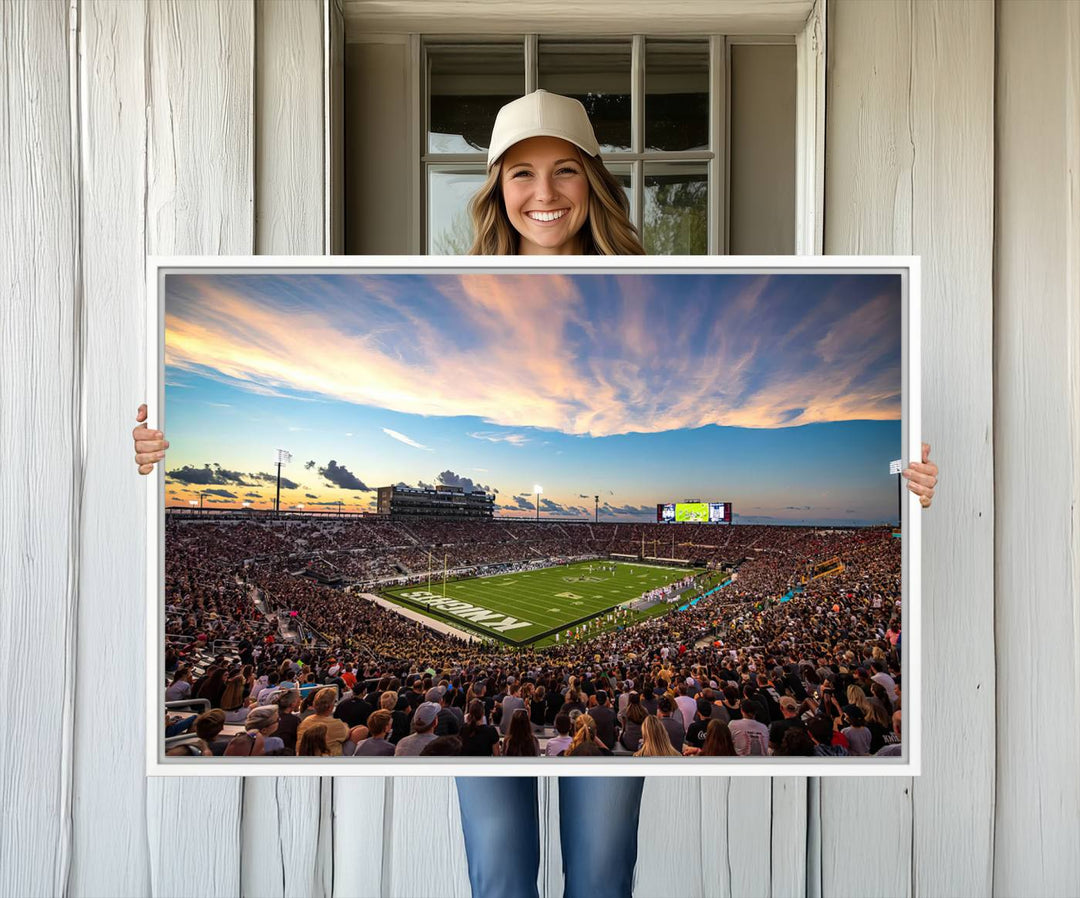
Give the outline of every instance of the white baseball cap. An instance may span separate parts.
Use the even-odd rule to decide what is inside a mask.
[[[512,146],[528,137],[549,136],[564,139],[591,156],[597,156],[600,148],[584,107],[578,100],[542,90],[537,90],[503,106],[499,111],[493,127],[487,161],[488,169]]]

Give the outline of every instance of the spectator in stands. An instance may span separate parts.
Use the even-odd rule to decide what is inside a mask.
[[[258,692],[256,696],[256,700],[258,704],[265,704],[272,700],[273,694],[279,691],[280,688],[285,688],[278,686],[279,678],[276,671],[271,670],[266,673],[266,683]]]
[[[446,700],[446,687],[441,685],[430,688],[425,695],[426,701],[431,702],[440,706],[435,732],[436,736],[457,735],[464,723],[464,715],[460,708],[448,704]]]
[[[343,745],[349,734],[349,728],[344,722],[333,717],[336,700],[336,690],[331,687],[324,687],[313,694],[311,707],[315,713],[302,719],[297,729],[297,742],[302,743],[305,732],[312,726],[321,724],[326,726],[326,743],[331,756],[340,757],[343,753]]]
[[[570,734],[571,722],[569,715],[561,713],[556,716],[554,723],[557,735],[549,739],[545,748],[545,754],[549,757],[556,757],[568,749],[572,741]]]
[[[756,719],[758,713],[763,713],[754,701],[743,701],[740,708],[741,717],[728,725],[730,730],[737,755],[742,756],[764,756],[768,754],[769,728]]]
[[[570,746],[564,751],[563,756],[609,756],[613,754],[598,738],[597,727],[593,718],[587,714],[581,714],[576,717],[573,724],[574,732]]]
[[[711,706],[710,713],[710,718],[721,720],[727,723],[730,719],[728,712],[723,705],[722,701],[718,698],[716,690],[711,687],[707,687],[701,691],[700,697],[709,702]]]
[[[424,746],[420,753],[420,756],[457,756],[461,755],[462,743],[458,735],[448,734],[449,735],[439,736]]]
[[[546,724],[545,720],[547,707],[546,694],[546,689],[544,685],[537,685],[529,703],[530,719],[535,730],[542,729]]]
[[[212,709],[197,716],[193,726],[196,733],[199,737],[209,748],[214,756],[223,756],[228,744],[228,739],[218,739],[225,725],[225,712],[219,709]]]
[[[289,753],[295,753],[297,746],[297,731],[300,724],[300,719],[297,713],[301,703],[301,698],[297,690],[283,690],[277,696],[276,701],[279,711],[278,728],[275,734],[282,740],[286,749]]]
[[[824,716],[814,718],[809,725],[808,730],[814,743],[814,755],[818,757],[846,757],[849,753],[843,745],[833,745],[834,727],[830,717]]]
[[[437,704],[424,702],[417,707],[413,715],[412,727],[413,732],[398,742],[395,751],[395,756],[419,756],[424,746],[436,739],[434,730],[440,708]]]
[[[179,666],[173,679],[166,691],[165,698],[166,702],[178,701],[186,699],[191,696],[192,686],[192,669],[187,666]]]
[[[769,743],[770,751],[774,754],[778,753],[783,741],[784,735],[789,729],[796,728],[806,729],[798,712],[798,704],[793,697],[786,695],[780,698],[779,705],[782,717],[771,724],[769,728]]]
[[[588,714],[596,723],[597,739],[609,750],[614,748],[616,741],[616,734],[617,724],[616,715],[610,704],[609,696],[606,690],[600,689],[595,692],[596,706],[589,709]]]
[[[273,735],[277,728],[278,720],[278,708],[275,704],[254,707],[249,713],[245,722],[245,732],[237,735],[231,740],[224,753],[225,756],[254,756],[284,754],[284,744],[281,739]]]
[[[408,714],[398,708],[399,698],[397,691],[388,690],[382,694],[379,701],[381,709],[390,711],[392,715],[392,726],[390,738],[391,743],[396,744],[409,735],[410,729],[410,720]]]
[[[741,719],[739,692],[738,687],[732,683],[729,684],[724,686],[723,691],[724,696],[721,704],[724,710],[727,714],[729,723]]]
[[[706,734],[705,743],[699,755],[714,757],[718,756],[727,757],[735,757],[736,753],[730,728],[727,722],[715,719],[710,721]]]
[[[674,702],[669,696],[663,695],[658,701],[658,712],[657,717],[667,733],[671,744],[680,754],[685,738],[685,729],[683,725],[681,713],[676,710]]]
[[[516,709],[511,716],[508,732],[503,741],[503,749],[502,754],[506,756],[529,757],[538,757],[540,753],[538,740],[533,733],[528,714],[524,707]]]
[[[901,736],[902,716],[899,710],[892,715],[892,732],[886,737],[884,746],[876,752],[875,756],[880,757],[900,757],[902,753]]]
[[[342,721],[350,728],[366,723],[367,719],[374,710],[362,696],[354,694],[338,703],[333,716]]]
[[[526,708],[524,701],[519,694],[519,686],[512,679],[508,681],[507,691],[501,700],[496,702],[496,708],[502,710],[499,724],[500,733],[505,737],[508,733],[511,720],[515,711]]]
[[[395,748],[388,740],[392,719],[391,712],[381,709],[370,714],[367,721],[367,726],[369,734],[367,738],[357,743],[352,756],[363,757],[385,757],[394,756]]]
[[[865,716],[863,711],[855,704],[844,705],[843,712],[844,719],[848,725],[841,731],[847,740],[850,754],[860,756],[870,755],[872,736],[870,729],[865,725]]]
[[[640,748],[634,753],[636,757],[660,757],[669,756],[676,757],[681,756],[681,752],[673,745],[669,735],[670,731],[663,723],[664,717],[657,718],[650,715],[646,718],[642,730],[642,743]]]
[[[498,730],[493,726],[484,723],[485,717],[485,711],[483,703],[480,699],[473,699],[469,706],[466,720],[459,733],[462,743],[461,754],[465,756],[475,756],[486,757],[497,756],[500,752],[500,741]]]
[[[329,757],[330,753],[327,741],[328,728],[324,723],[314,723],[305,729],[300,738],[300,743],[297,750],[297,756],[316,757]]]
[[[697,701],[689,695],[690,689],[690,684],[694,681],[688,677],[686,682],[679,683],[676,689],[675,705],[682,716],[682,720],[685,730],[689,730],[695,719],[697,714]]]
[[[690,754],[686,748],[696,749],[693,753],[698,753],[704,746],[707,735],[709,723],[713,720],[712,711],[715,706],[705,698],[697,699],[695,707],[695,719],[687,730],[685,739],[682,749],[684,754]]]
[[[642,736],[642,729],[645,719],[649,716],[642,703],[640,694],[636,692],[631,692],[629,697],[624,727],[620,737],[620,741],[623,747],[633,752],[640,747]]]
[[[240,708],[247,693],[247,683],[244,675],[239,667],[234,666],[226,672],[226,682],[220,700],[219,707],[225,711],[232,711]]]
[[[785,730],[780,747],[773,753],[778,756],[795,757],[809,757],[814,755],[814,744],[809,734],[804,727],[793,727]]]

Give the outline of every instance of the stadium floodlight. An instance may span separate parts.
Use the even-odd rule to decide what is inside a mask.
[[[199,504],[194,500],[189,500],[189,504],[191,507],[195,507]]]
[[[536,495],[536,521],[539,522],[540,514],[540,496],[543,491],[541,486],[537,484],[538,485],[534,485],[534,491]]]
[[[276,450],[275,463],[277,467],[277,485],[274,509],[276,515],[279,510],[281,471],[282,466],[290,462],[292,457],[289,451],[280,448]]]

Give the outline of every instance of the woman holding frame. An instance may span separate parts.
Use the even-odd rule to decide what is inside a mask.
[[[499,111],[489,144],[486,180],[469,205],[475,233],[471,255],[641,255],[645,253],[629,214],[629,205],[621,186],[600,160],[599,145],[583,106],[577,100],[540,90],[510,102]],[[637,831],[644,777],[590,777],[558,777],[561,841],[566,898],[630,898],[637,855]],[[458,777],[457,786],[473,898],[536,898],[540,855],[537,783],[534,777]],[[132,431],[140,474],[148,474],[169,446],[162,433],[140,425]],[[924,443],[921,462],[911,464],[904,474],[923,507],[930,507],[938,470],[929,459],[929,446]],[[136,421],[146,421],[146,405],[140,407]]]

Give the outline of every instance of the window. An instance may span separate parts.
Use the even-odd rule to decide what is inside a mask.
[[[732,53],[732,42],[722,36],[673,38],[640,36],[611,38],[529,35],[475,40],[425,38],[421,50],[421,247],[431,254],[466,253],[473,236],[466,203],[485,178],[487,144],[496,113],[503,104],[537,87],[575,97],[584,104],[595,129],[605,164],[622,181],[647,252],[654,254],[725,253],[735,248],[727,238],[731,208],[729,179],[738,179],[740,197],[754,196],[736,252],[794,252],[795,212],[795,44],[789,36],[769,41],[739,42],[739,53]],[[747,97],[739,119],[765,123],[753,130],[731,150],[732,101]],[[753,152],[753,140],[768,143],[770,170],[763,172],[762,156]],[[784,56],[776,63],[754,51],[762,44]],[[749,173],[757,161],[752,183],[736,168],[744,159]],[[755,90],[732,90],[752,76]],[[771,229],[759,237],[750,228]]]

